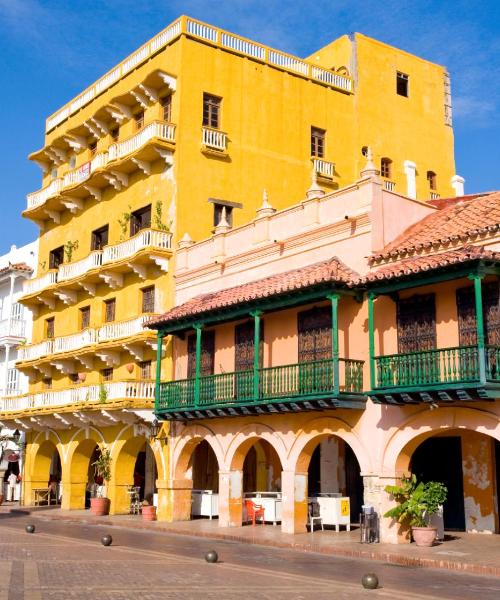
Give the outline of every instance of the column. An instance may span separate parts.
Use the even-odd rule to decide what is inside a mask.
[[[478,353],[479,374],[479,378],[482,383],[485,383],[486,379],[485,343],[483,311],[482,292],[482,282],[483,274],[473,274],[471,277],[474,283],[475,305],[477,341]]]
[[[339,394],[340,386],[339,357],[338,321],[338,310],[339,294],[332,294],[327,297],[331,301],[332,321],[332,352],[333,374],[333,386],[334,392],[337,396]]]
[[[220,469],[219,474],[219,527],[237,527],[242,525],[243,511],[243,471],[239,470],[221,471]]]
[[[250,314],[254,319],[254,351],[253,374],[253,396],[254,400],[258,400],[259,396],[259,391],[260,387],[259,382],[260,354],[260,320],[262,313],[259,311],[255,311]]]
[[[160,401],[161,387],[161,366],[162,352],[164,332],[159,331],[157,335],[157,340],[156,363],[156,369],[155,392],[155,398],[157,407]]]
[[[371,291],[368,295],[368,318],[369,340],[370,385],[370,389],[374,391],[376,383],[375,376],[375,362],[374,358],[375,352],[374,327],[374,311],[373,313],[375,295]]]
[[[406,160],[404,162],[404,170],[407,180],[407,195],[409,198],[416,199],[417,195],[416,190],[416,163],[412,161]]]
[[[195,325],[196,337],[195,365],[195,377],[194,394],[195,406],[199,406],[200,396],[200,387],[201,365],[201,353],[202,331],[203,326],[204,325],[200,324]]]
[[[4,382],[3,387],[3,394],[5,395],[7,394],[8,380],[9,365],[10,355],[10,344],[5,344],[5,352],[4,371],[3,378]]]
[[[282,471],[282,476],[281,480],[282,486],[282,531],[291,534],[307,532],[308,505],[307,503],[308,483],[308,472]]]

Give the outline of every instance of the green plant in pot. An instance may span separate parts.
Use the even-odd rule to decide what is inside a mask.
[[[418,482],[416,477],[413,473],[410,477],[403,476],[399,485],[385,486],[385,491],[393,496],[399,504],[385,513],[384,517],[391,517],[404,526],[411,528],[413,538],[417,546],[432,546],[436,538],[437,528],[429,525],[430,518],[437,513],[447,497],[447,488],[441,482]]]
[[[95,481],[103,483],[98,485],[98,492],[96,496],[90,499],[91,508],[90,506],[91,513],[97,516],[101,516],[109,514],[110,505],[110,501],[106,496],[107,485],[111,478],[111,466],[112,462],[111,453],[108,448],[103,447],[98,457],[92,464],[95,470]]]

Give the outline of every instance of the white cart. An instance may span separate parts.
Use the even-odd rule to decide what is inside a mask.
[[[198,490],[192,489],[192,516],[204,516],[210,519],[218,515],[218,493],[215,493],[211,490]]]
[[[340,525],[346,526],[346,530],[350,532],[350,499],[339,494],[320,494],[316,497],[312,497],[307,500],[311,503],[317,503],[319,508],[319,515],[322,521],[323,525],[334,525],[338,533]]]
[[[272,522],[274,526],[282,520],[282,497],[281,492],[251,492],[244,494],[244,499],[253,501],[255,504],[260,505],[264,508],[264,522]],[[244,519],[246,519],[246,512],[244,515]]]

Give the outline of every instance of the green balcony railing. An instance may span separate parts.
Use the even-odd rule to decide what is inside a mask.
[[[481,378],[480,373],[481,369],[480,364],[481,353],[484,353],[485,371],[485,378],[489,381],[500,381],[500,375],[497,366],[500,362],[500,346],[491,346],[481,349],[477,346],[461,346],[441,349],[436,349],[410,353],[381,356],[375,357],[375,389],[400,388],[409,388],[429,385],[452,384],[465,384],[479,382]]]
[[[335,361],[331,359],[258,369],[258,396],[253,395],[256,388],[253,370],[225,373],[200,377],[199,395],[196,399],[195,378],[167,382],[160,385],[156,410],[180,410],[230,405],[257,404],[278,401],[318,398],[343,394],[363,394],[363,369],[364,361],[348,359],[338,359],[339,382],[335,382]]]

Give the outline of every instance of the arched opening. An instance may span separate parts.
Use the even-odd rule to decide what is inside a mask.
[[[141,501],[145,500],[151,504],[153,504],[157,492],[156,487],[156,482],[158,475],[154,454],[149,445],[145,440],[142,449],[138,452],[133,473],[133,484],[136,489]]]
[[[199,442],[192,453],[188,470],[191,474],[193,484],[193,488],[191,494],[191,518],[202,518],[207,517],[211,519],[218,516],[219,468],[217,458],[213,449],[207,441],[204,440]]]
[[[71,497],[64,500],[64,508],[77,509],[90,508],[90,498],[95,496],[103,491],[101,487],[104,482],[96,477],[95,468],[91,465],[98,458],[100,451],[96,441],[90,438],[82,440],[78,443],[70,459],[70,469]]]
[[[62,496],[62,488],[61,484],[62,474],[62,468],[60,455],[56,446],[53,441],[49,439],[42,442],[39,447],[34,458],[31,474],[31,498],[27,499],[29,504],[43,505],[50,504],[60,504]]]

